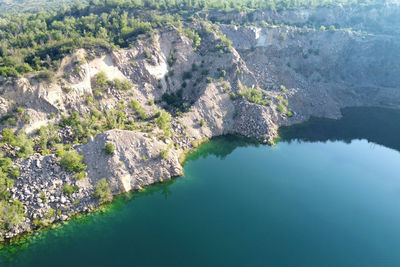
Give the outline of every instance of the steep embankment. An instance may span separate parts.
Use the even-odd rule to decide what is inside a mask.
[[[78,139],[85,144],[73,146],[83,157],[88,169],[83,177],[79,177],[62,167],[56,155],[56,146],[49,148],[50,155],[35,154],[24,160],[17,160],[21,174],[11,192],[13,198],[21,201],[27,215],[23,223],[12,227],[1,239],[9,238],[54,221],[66,219],[75,212],[88,211],[101,203],[92,194],[99,180],[106,177],[112,194],[121,193],[180,175],[183,170],[178,158],[188,150],[194,148],[206,138],[230,133],[258,139],[263,142],[272,142],[279,126],[303,122],[311,116],[339,118],[341,108],[351,106],[371,106],[400,107],[400,68],[399,39],[394,35],[358,32],[341,29],[330,30],[268,25],[256,26],[213,25],[196,19],[191,26],[199,31],[202,41],[197,45],[182,30],[172,26],[165,27],[147,37],[142,37],[130,48],[111,52],[80,50],[62,60],[59,70],[53,82],[39,82],[30,77],[1,80],[0,112],[7,115],[17,106],[23,106],[30,120],[24,123],[18,121],[14,128],[33,133],[38,127],[62,121],[60,128],[47,128],[47,136],[71,144]],[[275,19],[286,22],[306,24],[316,11],[288,11],[281,14],[265,12],[253,14],[257,21],[267,21]],[[111,155],[104,152],[105,143],[112,143],[115,149]],[[386,21],[376,20],[387,30]],[[172,118],[161,109],[166,109],[173,114]],[[370,18],[372,10],[362,15]],[[120,82],[130,80],[134,85]],[[221,14],[221,19],[232,19]],[[339,9],[328,12],[343,12]],[[11,126],[3,123],[2,128]],[[108,130],[99,134],[100,129]],[[7,153],[13,153],[12,147]]]

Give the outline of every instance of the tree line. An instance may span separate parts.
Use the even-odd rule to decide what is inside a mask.
[[[78,2],[69,7],[63,6],[56,12],[52,11],[42,11],[31,14],[25,14],[11,15],[0,17],[0,75],[10,77],[30,72],[48,69],[57,69],[63,57],[78,48],[97,49],[111,49],[115,47],[128,47],[134,38],[141,34],[149,33],[153,29],[169,23],[175,23],[189,17],[199,11],[216,10],[223,12],[249,11],[261,9],[274,9],[278,10],[305,7],[313,7],[342,4],[355,5],[362,4],[366,5],[377,4],[378,0],[101,0],[90,0],[86,6]]]

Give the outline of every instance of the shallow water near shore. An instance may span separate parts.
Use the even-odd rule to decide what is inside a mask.
[[[372,108],[352,108],[343,110],[344,117],[340,120],[312,119],[304,124],[281,129],[281,139],[275,147],[255,144],[241,138],[229,136],[215,139],[203,145],[188,157],[184,170],[184,177],[151,186],[142,191],[119,196],[102,211],[74,218],[65,224],[43,230],[3,245],[0,249],[0,266],[280,266],[400,266],[400,162],[400,111]]]

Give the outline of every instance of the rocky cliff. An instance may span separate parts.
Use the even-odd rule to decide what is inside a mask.
[[[86,124],[80,126],[83,132],[94,131],[82,144],[73,144],[74,133],[69,126],[59,125],[54,134],[81,154],[87,167],[84,177],[79,179],[60,165],[53,148],[48,155],[35,154],[23,160],[17,160],[21,174],[11,192],[13,198],[21,201],[27,215],[23,222],[9,230],[2,238],[9,238],[38,227],[38,220],[49,222],[66,219],[77,212],[88,211],[101,203],[92,194],[99,179],[106,178],[113,194],[122,193],[181,175],[183,171],[179,157],[206,139],[225,134],[238,134],[264,142],[272,142],[280,126],[303,122],[311,116],[339,118],[341,108],[351,106],[378,106],[400,108],[400,67],[399,38],[385,14],[389,14],[396,24],[399,10],[373,9],[355,11],[338,8],[323,11],[327,15],[321,17],[319,11],[311,10],[277,12],[256,12],[253,16],[254,22],[283,22],[288,25],[257,24],[250,26],[229,24],[231,20],[244,20],[240,14],[217,14],[222,24],[214,24],[203,19],[215,17],[213,13],[200,16],[188,26],[200,33],[201,42],[198,46],[180,29],[170,26],[155,31],[149,36],[143,36],[129,48],[111,51],[91,51],[82,49],[62,60],[59,71],[53,81],[39,82],[31,76],[13,79],[1,78],[0,111],[3,116],[9,115],[16,106],[23,107],[31,120],[24,123],[20,121],[13,125],[3,122],[2,128],[23,129],[35,138],[37,129],[50,123],[57,124],[73,111],[78,112],[78,119],[84,120]],[[102,133],[96,132],[97,112],[105,113],[108,130]],[[167,126],[157,119],[164,108],[173,115]],[[105,73],[110,82],[99,92],[98,73]],[[116,81],[130,81],[133,85],[125,90],[118,90]],[[105,143],[112,143],[116,150],[110,155],[104,152]],[[72,194],[65,194],[65,184],[78,187]],[[356,30],[344,29],[344,25],[352,24]],[[322,24],[336,26],[330,29],[320,28]],[[310,29],[310,21],[319,26]]]

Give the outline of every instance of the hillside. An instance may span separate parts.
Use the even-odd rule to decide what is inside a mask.
[[[133,190],[180,175],[185,154],[209,138],[226,134],[237,134],[273,145],[279,127],[303,122],[312,116],[334,118],[341,118],[341,108],[355,106],[400,107],[400,81],[399,26],[400,8],[397,4],[367,2],[360,6],[348,1],[340,5],[335,1],[327,1],[319,6],[312,6],[305,1],[299,1],[302,6],[290,6],[288,1],[252,1],[252,5],[239,1],[211,1],[174,4],[154,1],[110,1],[63,10],[55,13],[24,14],[0,20],[0,81],[1,149],[0,204],[4,212],[1,219],[2,239],[45,226],[54,221],[63,220],[78,212],[88,211],[110,200],[113,195]],[[231,3],[223,8],[221,3]]]
[[[12,14],[23,12],[36,12],[42,10],[50,11],[58,9],[64,5],[66,6],[70,5],[75,1],[69,0],[0,0],[0,15]]]

